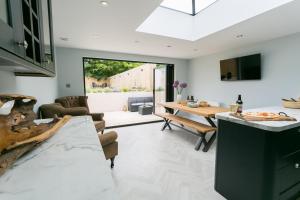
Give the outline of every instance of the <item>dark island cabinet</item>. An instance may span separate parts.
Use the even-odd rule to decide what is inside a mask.
[[[215,179],[215,189],[226,198],[229,200],[295,200],[300,197],[300,127],[280,132],[272,132],[224,120],[218,120],[218,134]]]
[[[6,70],[15,72],[16,75],[29,76],[55,76],[53,35],[52,28],[52,23],[51,0],[0,0],[0,70]]]

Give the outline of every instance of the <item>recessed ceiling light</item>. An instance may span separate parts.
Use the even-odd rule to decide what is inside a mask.
[[[110,4],[106,1],[100,1],[100,5],[104,7],[106,7]]]
[[[173,47],[170,45],[165,46],[168,48],[169,48]]]
[[[140,41],[139,40],[135,40],[134,43],[140,43]]]
[[[193,49],[194,51],[198,51],[198,49]]]
[[[68,41],[70,39],[66,37],[60,37],[60,40],[64,41]]]
[[[243,38],[245,36],[242,34],[240,34],[235,37],[239,38]]]

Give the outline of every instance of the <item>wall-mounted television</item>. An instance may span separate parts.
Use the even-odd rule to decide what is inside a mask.
[[[249,80],[260,80],[261,78],[261,54],[254,54],[256,55],[251,55],[247,56],[234,58],[230,59],[222,60],[220,62],[221,80],[224,81],[228,81]]]

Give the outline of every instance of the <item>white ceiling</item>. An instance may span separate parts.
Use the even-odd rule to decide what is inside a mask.
[[[110,6],[106,7],[101,7],[98,0],[52,0],[53,6],[54,36],[56,46],[108,51],[167,57],[182,58],[188,59],[200,56],[240,47],[283,36],[295,33],[300,31],[300,0],[296,0],[230,27],[209,35],[194,42],[139,32],[135,31],[159,5],[162,0],[108,0]],[[62,41],[60,37],[67,37],[70,41]],[[235,37],[241,34],[245,36],[241,38]],[[234,1],[232,0],[218,0],[221,1]]]
[[[137,31],[180,39],[192,41],[196,41],[212,34],[218,32],[261,14],[278,7],[293,1],[293,0],[243,0],[219,0],[214,3],[194,16],[189,15],[173,10],[162,7],[158,7],[143,23],[142,25],[138,27]],[[182,1],[184,0],[177,0]],[[192,0],[185,0],[188,1]]]

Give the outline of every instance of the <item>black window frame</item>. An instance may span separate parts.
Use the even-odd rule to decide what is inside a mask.
[[[172,10],[186,14],[193,16],[197,15],[198,13],[206,9],[218,1],[219,0],[217,0],[205,8],[201,10],[198,12],[196,12],[196,0],[191,0],[192,9],[192,13],[190,13],[182,11],[175,9],[170,8],[165,6],[161,6],[159,7],[165,8],[171,10]]]

